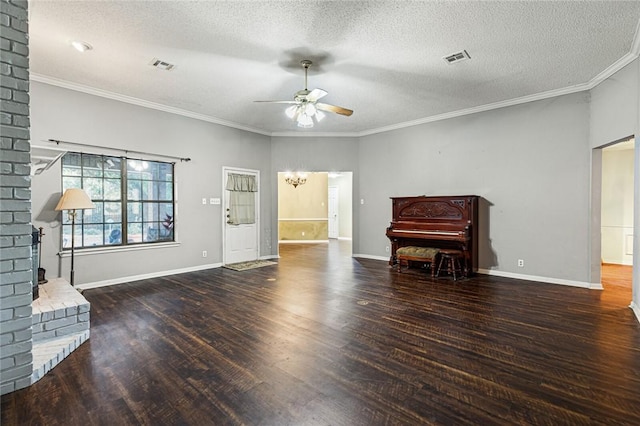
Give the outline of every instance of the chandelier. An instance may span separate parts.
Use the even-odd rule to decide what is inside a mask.
[[[295,175],[291,173],[287,173],[285,177],[285,181],[286,183],[291,185],[295,188],[297,188],[297,186],[305,184],[307,180],[307,176],[306,173],[296,172]]]
[[[306,101],[302,101],[301,103],[288,107],[285,111],[286,115],[297,122],[298,127],[306,128],[310,128],[314,126],[314,118],[316,122],[321,121],[325,115],[322,111],[318,110],[313,103]]]

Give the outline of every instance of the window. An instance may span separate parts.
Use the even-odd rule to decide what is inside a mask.
[[[174,241],[174,165],[169,163],[90,154],[69,152],[62,157],[62,189],[81,188],[85,190],[95,205],[95,209],[85,210],[76,217],[75,240],[75,248],[97,247]],[[66,214],[63,214],[63,248],[71,248],[71,224]]]

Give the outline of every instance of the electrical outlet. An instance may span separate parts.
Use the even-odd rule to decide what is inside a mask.
[[[390,250],[389,246],[386,246],[385,249],[386,252],[388,253]]]
[[[524,267],[524,260],[522,259],[518,259],[518,267]]]
[[[202,198],[202,204],[205,205],[207,204],[207,200],[206,198]]]
[[[305,232],[304,231],[300,234],[303,236],[305,236]]]
[[[205,249],[203,252],[202,250],[202,257],[205,258],[206,258],[208,253],[207,252]]]

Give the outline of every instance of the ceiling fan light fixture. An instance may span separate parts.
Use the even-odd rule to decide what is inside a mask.
[[[304,89],[295,93],[293,101],[253,101],[258,102],[294,104],[285,109],[285,113],[288,117],[296,122],[298,127],[305,128],[310,128],[314,126],[314,121],[319,122],[324,118],[325,114],[319,110],[332,112],[346,116],[350,116],[354,111],[337,106],[322,103],[316,104],[317,101],[328,94],[325,90],[317,88],[309,91],[307,87],[308,68],[311,66],[312,62],[308,60],[304,60],[300,62],[304,69],[305,75]]]
[[[297,122],[298,127],[305,128],[310,128],[314,126],[313,122],[312,117],[305,112],[303,112],[303,113],[299,115]]]
[[[317,110],[314,104],[312,103],[306,103],[304,109],[305,107],[305,113],[310,116],[312,116],[316,114]]]
[[[297,105],[293,105],[285,109],[285,113],[289,118],[294,119],[294,118],[297,113],[299,106]]]

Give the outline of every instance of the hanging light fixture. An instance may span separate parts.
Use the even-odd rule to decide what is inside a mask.
[[[307,174],[302,172],[296,172],[295,174],[291,173],[287,173],[285,177],[285,181],[286,183],[291,185],[295,188],[297,188],[297,186],[305,184],[307,180]]]

